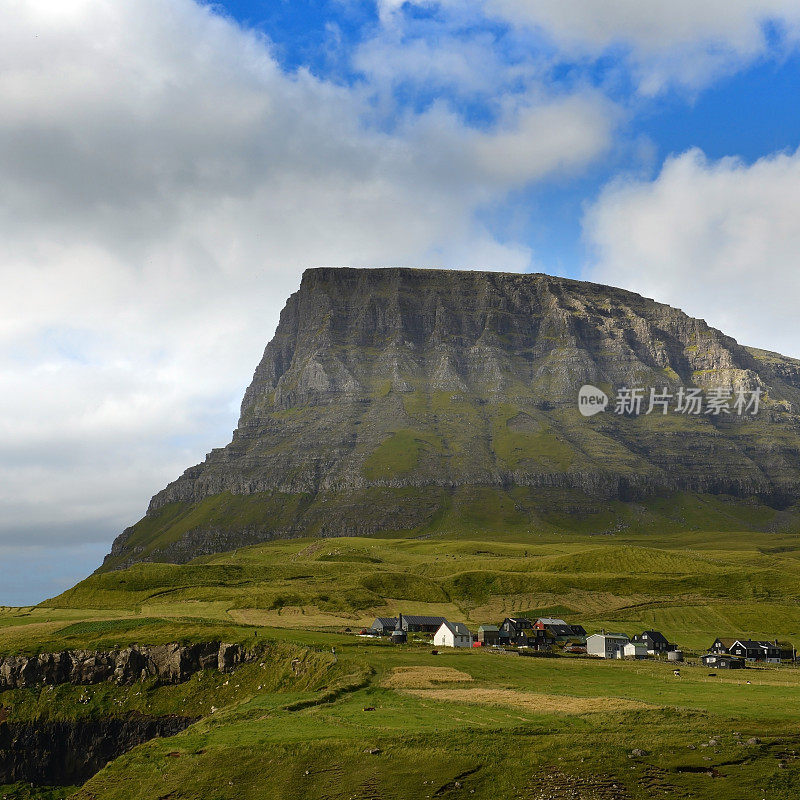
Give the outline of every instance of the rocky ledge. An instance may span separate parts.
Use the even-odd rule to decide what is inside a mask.
[[[104,651],[77,650],[26,656],[21,655],[0,657],[0,690],[23,688],[46,684],[55,685],[68,683],[77,685],[90,684],[112,681],[120,685],[129,685],[152,678],[163,684],[176,684],[187,680],[196,672],[207,669],[217,669],[223,672],[231,671],[236,665],[252,660],[255,654],[236,644],[208,642],[186,645],[175,643],[153,646],[133,646],[118,650]]]

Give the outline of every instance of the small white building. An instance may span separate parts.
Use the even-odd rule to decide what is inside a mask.
[[[617,657],[640,659],[648,658],[648,650],[646,645],[632,642],[629,642],[622,647],[621,651],[617,651],[622,655]]]
[[[591,634],[587,639],[587,654],[597,656],[603,658],[619,658],[618,654],[630,640],[628,636],[624,634],[612,633]]]
[[[456,623],[444,621],[434,635],[434,645],[441,647],[458,647],[471,648],[473,645],[473,639],[472,635],[464,623]]]

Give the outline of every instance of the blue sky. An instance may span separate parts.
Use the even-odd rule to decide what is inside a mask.
[[[283,0],[205,4],[179,0],[0,0],[0,180],[5,190],[0,200],[0,380],[0,604],[31,603],[56,593],[95,568],[116,534],[142,516],[150,496],[231,436],[244,388],[304,268],[321,265],[450,267],[544,272],[624,286],[702,317],[743,342],[800,357],[795,321],[800,292],[798,209],[800,205],[800,8],[795,0],[675,0],[669,4],[624,0]]]
[[[487,35],[497,58],[511,68],[538,48],[552,60],[546,75],[549,88],[568,91],[577,85],[594,87],[618,102],[625,119],[609,158],[588,166],[578,174],[556,175],[477,212],[481,220],[499,237],[525,241],[545,270],[580,278],[592,251],[581,232],[585,205],[595,200],[608,182],[626,172],[653,177],[667,158],[697,147],[713,160],[734,156],[748,163],[780,151],[793,152],[800,143],[800,57],[792,47],[786,47],[780,25],[767,16],[760,22],[768,46],[754,58],[740,60],[712,79],[670,86],[653,96],[640,95],[624,58],[630,48],[620,43],[590,59],[560,54],[540,31],[518,31],[508,20],[472,16],[463,27],[450,23],[438,3],[405,4],[397,10],[404,20],[403,41],[435,40],[441,33],[468,41],[476,35]],[[288,72],[306,69],[316,76],[352,87],[369,83],[369,77],[354,64],[353,52],[382,34],[378,8],[374,2],[288,2],[252,2],[237,0],[215,4],[218,9],[245,26],[259,31],[271,41],[276,58]],[[445,103],[458,111],[467,123],[480,128],[495,118],[498,96],[490,92],[469,94],[458,85],[425,87],[406,80],[393,88],[394,112],[399,118],[409,110],[419,113],[434,103]]]

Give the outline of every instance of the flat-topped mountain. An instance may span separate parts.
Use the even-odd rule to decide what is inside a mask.
[[[214,451],[154,497],[144,518],[117,538],[103,568],[115,568],[143,560],[179,561],[276,537],[358,535],[389,532],[407,535],[477,533],[488,537],[567,528],[602,533],[634,528],[776,529],[797,523],[792,507],[800,497],[800,361],[747,347],[679,310],[620,289],[544,275],[436,270],[319,268],[306,271],[299,290],[289,298],[242,403],[240,420],[230,445]],[[758,414],[720,413],[647,412],[649,388],[675,396],[692,386],[709,393],[729,387],[734,397],[759,395]],[[611,399],[606,411],[587,418],[578,411],[578,390],[587,383],[602,389]],[[641,415],[614,414],[614,397],[622,388],[644,389]]]

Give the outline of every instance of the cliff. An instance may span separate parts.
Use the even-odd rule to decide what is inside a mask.
[[[131,685],[137,682],[152,679],[161,684],[182,683],[203,669],[217,669],[222,672],[229,672],[239,664],[251,660],[253,654],[234,644],[209,642],[187,645],[175,643],[152,646],[136,646],[110,651],[73,650],[29,656],[15,655],[0,657],[0,690],[29,688],[40,685],[57,685],[69,683],[75,685],[88,685],[111,681],[119,685]]]
[[[620,289],[543,275],[434,270],[321,268],[306,271],[299,290],[289,298],[242,403],[240,420],[229,446],[215,450],[153,498],[144,519],[118,537],[103,567],[116,568],[143,560],[181,561],[277,537],[458,531],[459,525],[487,535],[510,519],[527,530],[557,527],[565,517],[598,514],[609,502],[636,503],[680,493],[778,509],[795,504],[800,487],[800,361],[747,347],[680,310]],[[585,419],[576,407],[579,387],[594,384],[612,397],[621,387],[731,389],[764,392],[757,416],[653,414],[630,417],[607,412]],[[741,524],[755,524],[749,512]]]

